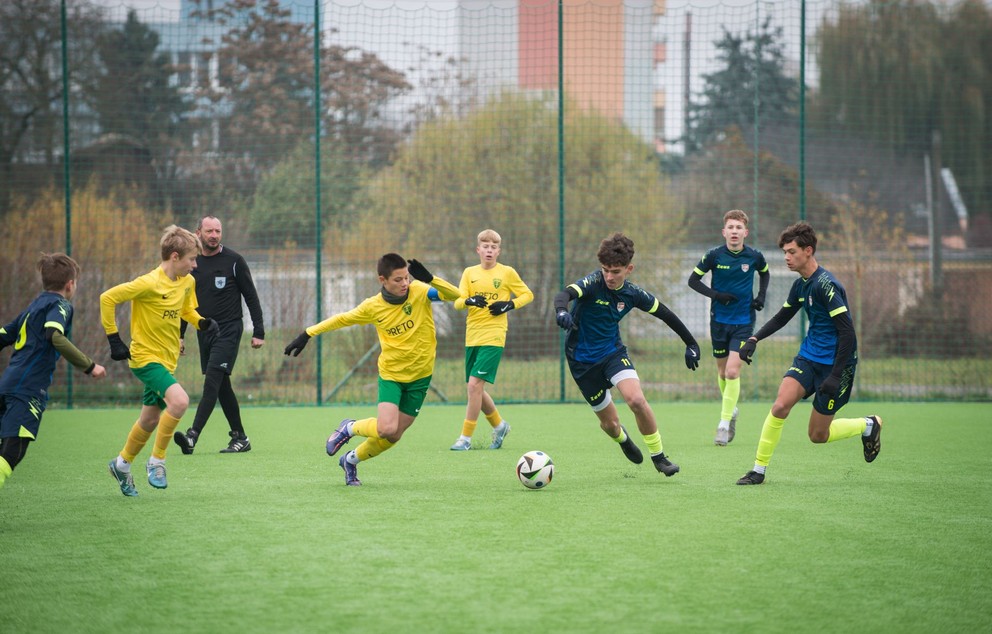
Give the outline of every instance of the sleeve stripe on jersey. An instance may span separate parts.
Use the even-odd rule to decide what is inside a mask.
[[[698,266],[696,267],[694,267],[694,272],[699,275],[702,276],[704,276],[706,272],[701,270],[700,269]]]
[[[58,322],[54,321],[49,321],[44,324],[44,328],[53,328],[59,332],[64,334],[64,330],[62,325]]]
[[[658,309],[660,305],[659,301],[656,297],[654,303],[652,306],[647,312],[650,314],[654,314]]]
[[[832,317],[845,312],[848,310],[846,306],[841,306],[834,310],[829,312],[829,315]]]
[[[582,289],[577,285],[575,284],[571,284],[567,287],[574,289],[578,293],[578,297],[582,297],[583,295]]]

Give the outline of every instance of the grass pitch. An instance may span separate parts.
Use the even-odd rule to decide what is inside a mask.
[[[874,464],[864,463],[858,438],[816,447],[806,439],[807,405],[793,410],[763,486],[741,488],[733,484],[751,465],[767,403],[744,403],[735,441],[725,448],[712,445],[718,405],[655,402],[666,450],[683,471],[671,479],[624,460],[618,447],[599,431],[593,414],[583,405],[506,406],[500,409],[513,427],[502,450],[488,452],[488,425],[481,421],[472,452],[448,451],[460,430],[463,408],[429,404],[397,448],[358,468],[364,487],[345,487],[337,461],[324,454],[324,440],[341,418],[371,416],[373,408],[256,408],[243,411],[254,450],[244,455],[218,455],[228,438],[219,407],[192,457],[169,447],[169,489],[153,490],[142,475],[149,448],[135,461],[139,498],[123,497],[105,465],[120,448],[138,409],[48,411],[39,438],[0,494],[0,562],[4,632],[334,632],[657,632],[672,628],[693,632],[974,632],[992,628],[992,447],[989,404],[848,404],[845,416],[878,413],[884,418],[883,451]],[[530,448],[547,451],[557,464],[555,479],[546,490],[527,491],[513,475],[516,459]],[[625,426],[635,429],[630,411],[620,408]]]

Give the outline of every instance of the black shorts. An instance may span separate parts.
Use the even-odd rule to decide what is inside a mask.
[[[207,335],[201,331],[197,331],[197,337],[200,349],[201,372],[206,374],[207,370],[212,367],[221,369],[230,376],[237,359],[244,327],[242,320],[219,323],[219,332],[213,336]]]
[[[753,333],[753,323],[743,324],[725,324],[712,321],[710,329],[713,358],[724,358],[729,356],[730,351],[740,351],[744,343]]]
[[[0,397],[0,438],[19,437],[35,440],[38,434],[41,420],[47,404],[37,398],[9,394]]]
[[[797,355],[794,359],[791,366],[783,376],[795,378],[805,389],[804,399],[814,394],[813,409],[824,415],[833,416],[850,400],[856,369],[856,364],[849,364],[844,368],[841,378],[838,396],[832,398],[824,395],[817,391],[825,379],[831,375],[833,365],[818,363]]]
[[[567,358],[568,363],[571,374],[587,403],[595,409],[598,405],[602,404],[608,393],[609,389],[614,386],[612,380],[622,373],[626,373],[633,378],[638,378],[633,363],[629,358],[626,347],[620,349],[604,359],[594,363],[586,363]]]

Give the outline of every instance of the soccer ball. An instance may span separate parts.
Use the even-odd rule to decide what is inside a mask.
[[[519,458],[516,468],[516,472],[519,479],[524,486],[530,489],[543,489],[551,482],[554,472],[554,465],[551,457],[541,451],[529,451]]]

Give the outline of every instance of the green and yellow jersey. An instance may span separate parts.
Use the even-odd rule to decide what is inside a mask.
[[[100,297],[101,321],[107,334],[118,332],[115,316],[115,305],[131,301],[131,319],[130,368],[140,368],[156,361],[173,373],[177,365],[180,345],[180,319],[185,320],[196,327],[202,318],[196,310],[198,306],[195,291],[195,279],[190,275],[171,280],[160,266],[146,274],[107,290]]]
[[[411,281],[407,296],[402,303],[394,304],[387,301],[381,293],[368,298],[352,310],[335,315],[306,329],[306,333],[312,337],[330,331],[361,324],[371,324],[375,326],[381,349],[378,362],[379,375],[384,379],[401,383],[409,383],[432,375],[435,362],[437,340],[430,296],[437,295],[450,302],[459,297],[458,289],[436,276],[430,285],[415,280]]]
[[[466,308],[463,300],[476,295],[482,295],[490,305],[496,301],[508,301],[512,299],[515,308],[519,309],[533,301],[534,297],[532,292],[512,267],[498,263],[493,268],[486,270],[480,264],[464,269],[459,286],[460,298],[453,303],[456,309],[461,310]],[[466,325],[465,347],[482,346],[505,346],[508,321],[506,313],[496,316],[491,315],[487,309],[469,309]]]

